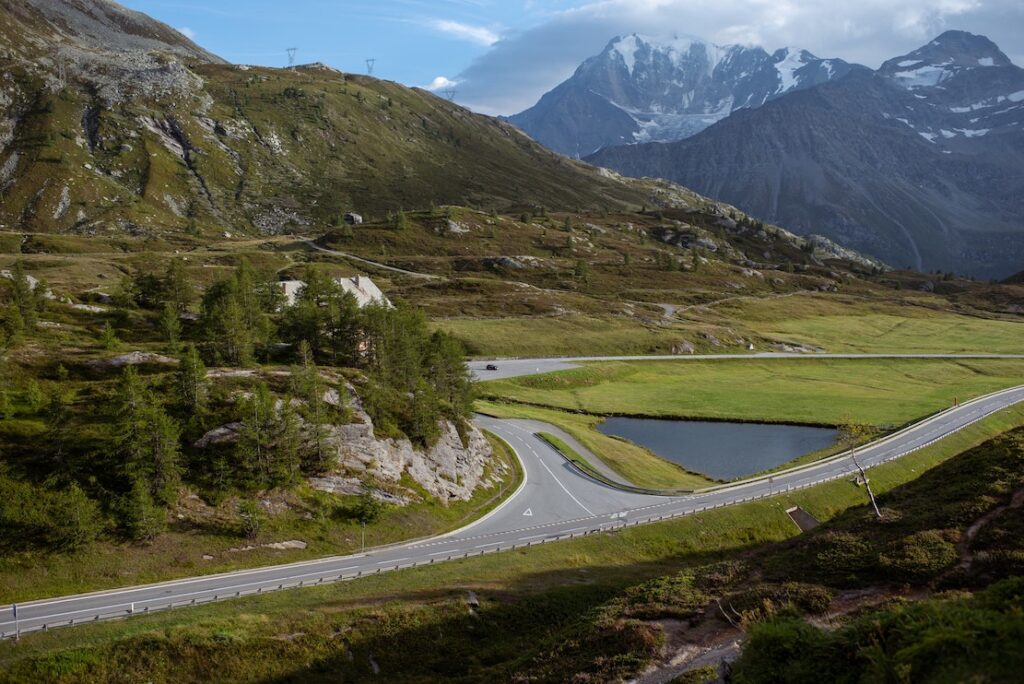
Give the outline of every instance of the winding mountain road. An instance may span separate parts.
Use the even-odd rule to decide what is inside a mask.
[[[522,463],[525,476],[519,489],[490,514],[460,530],[433,538],[379,548],[356,554],[23,603],[0,607],[0,637],[195,604],[292,587],[355,579],[363,576],[608,531],[761,498],[841,478],[854,477],[856,467],[847,453],[807,465],[682,496],[663,496],[625,492],[585,476],[536,435],[537,424],[531,421],[505,420],[479,416],[476,425],[501,437],[514,449]],[[887,462],[933,443],[989,415],[1024,400],[1024,385],[984,396],[939,413],[856,451],[864,468]],[[527,373],[531,369],[555,370],[554,366],[609,357],[591,357],[586,359],[530,360],[500,362],[499,371]]]

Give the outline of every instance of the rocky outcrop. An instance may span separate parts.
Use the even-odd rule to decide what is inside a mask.
[[[331,427],[331,438],[337,449],[337,469],[368,475],[376,479],[397,482],[404,472],[434,496],[442,500],[468,500],[476,489],[483,483],[486,469],[492,455],[491,447],[481,432],[471,425],[467,428],[465,445],[452,422],[445,421],[441,427],[441,438],[429,449],[416,449],[408,439],[380,439],[375,436],[372,420],[359,406],[354,406],[355,422]]]
[[[327,439],[336,454],[329,472],[310,480],[310,485],[323,491],[346,495],[357,494],[363,490],[362,481],[368,477],[381,482],[397,484],[405,473],[433,496],[442,501],[470,499],[478,487],[488,485],[487,470],[493,454],[489,442],[476,427],[467,425],[462,436],[451,421],[441,422],[441,436],[433,446],[426,449],[415,447],[409,439],[379,438],[375,434],[373,421],[356,398],[350,402],[351,423],[326,425]],[[193,444],[200,449],[237,443],[243,424],[234,422],[211,429]],[[408,504],[415,496],[409,491],[410,496],[392,495],[381,498],[397,505]],[[338,393],[332,389],[325,393],[325,402],[336,406],[339,400]],[[356,396],[353,388],[349,387],[348,396]]]

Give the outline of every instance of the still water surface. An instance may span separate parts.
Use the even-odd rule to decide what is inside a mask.
[[[604,434],[621,437],[647,448],[661,457],[681,465],[688,470],[706,475],[714,479],[731,480],[773,468],[805,454],[829,447],[834,443],[838,431],[828,428],[782,425],[628,418],[624,417],[611,417],[597,427]]]

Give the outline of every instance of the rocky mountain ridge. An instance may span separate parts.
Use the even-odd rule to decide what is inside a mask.
[[[819,233],[897,266],[965,273],[997,279],[1018,271],[1024,259],[1024,178],[1024,70],[1015,65],[987,38],[950,30],[911,53],[889,60],[876,73],[857,69],[845,78],[781,97],[757,109],[742,110],[693,137],[676,143],[610,147],[587,160],[632,176],[655,176],[672,180],[802,234]]]
[[[601,53],[585,61],[568,80],[543,96],[536,105],[508,119],[547,147],[572,157],[582,157],[612,145],[677,140],[691,136],[739,109],[757,107],[786,93],[840,78],[856,67],[838,59],[821,59],[800,48],[783,48],[770,53],[761,48],[736,45],[718,46],[693,37],[677,37],[667,40],[633,34],[612,39]]]

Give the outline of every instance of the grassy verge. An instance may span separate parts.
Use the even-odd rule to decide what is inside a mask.
[[[482,396],[598,414],[634,415],[834,425],[849,419],[881,427],[902,425],[951,405],[954,399],[963,400],[1024,382],[1024,360],[859,359],[741,359],[716,361],[608,362],[588,364],[581,368],[540,375],[492,381],[482,384]]]
[[[0,643],[0,679],[12,682],[54,680],[73,682],[121,679],[155,681],[336,681],[340,678],[370,678],[375,664],[382,675],[409,681],[493,681],[564,658],[582,645],[629,651],[651,644],[626,642],[620,632],[602,632],[604,641],[581,641],[577,626],[598,621],[594,611],[636,583],[765,547],[766,543],[797,536],[784,508],[799,504],[823,520],[864,502],[863,490],[843,480],[781,497],[600,536],[414,569],[344,584],[288,592],[30,636],[20,644]],[[1024,407],[1009,408],[935,445],[872,471],[873,483],[881,496],[946,460],[1005,431],[1024,425]],[[648,602],[676,585],[670,582],[626,595]],[[466,605],[470,589],[480,596],[479,610]],[[549,679],[565,677],[551,670]]]
[[[20,601],[262,566],[358,552],[361,546],[360,526],[348,513],[344,499],[311,490],[304,490],[299,497],[289,500],[289,510],[268,517],[258,539],[251,540],[212,528],[172,529],[150,544],[99,542],[76,553],[22,553],[0,557],[0,603]],[[504,480],[502,487],[479,488],[470,500],[442,505],[421,490],[424,500],[404,507],[389,507],[379,521],[365,527],[368,547],[387,544],[453,531],[488,513],[517,488],[523,477],[521,465],[502,440],[487,434],[496,454],[489,475]],[[259,545],[295,539],[307,542],[306,549],[274,550]],[[402,483],[411,489],[418,486],[408,477]]]
[[[538,407],[498,402],[477,401],[477,411],[502,418],[518,418],[540,420],[559,427],[592,452],[624,479],[642,488],[690,490],[709,485],[712,481],[700,475],[688,472],[678,465],[662,459],[645,449],[625,440],[605,435],[596,430],[596,425],[601,421],[601,417],[570,413]]]

